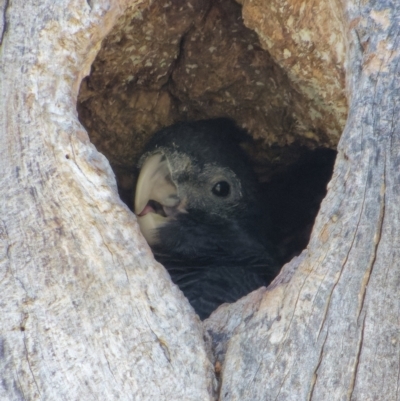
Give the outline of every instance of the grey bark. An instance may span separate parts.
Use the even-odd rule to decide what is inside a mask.
[[[131,212],[119,201],[112,172],[105,158],[94,149],[77,119],[75,108],[78,89],[99,47],[100,42],[127,7],[135,7],[139,4],[121,0],[84,2],[76,0],[29,2],[18,0],[0,9],[5,15],[0,56],[0,197],[0,399],[9,400],[194,400],[213,399],[216,386],[212,363],[222,363],[220,400],[399,400],[398,387],[400,356],[399,331],[399,162],[399,52],[400,6],[396,0],[358,3],[350,1],[343,5],[348,45],[347,68],[350,114],[341,140],[335,171],[315,225],[308,249],[286,266],[270,288],[260,291],[234,305],[221,307],[204,326],[208,343],[204,342],[201,324],[178,289],[172,285],[163,268],[154,261]]]
[[[399,107],[399,55],[400,4],[394,1],[348,3],[345,8],[348,29],[348,86],[351,106],[347,124],[338,147],[338,156],[333,177],[329,185],[329,192],[321,207],[308,248],[287,266],[267,292],[258,310],[246,324],[239,327],[229,342],[222,377],[221,400],[399,400],[400,347],[399,340],[400,274],[398,254],[399,232],[399,169],[400,131],[398,123]]]
[[[136,224],[135,217],[118,198],[114,177],[106,159],[95,150],[77,119],[75,108],[80,81],[87,72],[102,39],[129,3],[133,7],[136,3],[120,1],[95,1],[90,8],[85,1],[29,2],[12,1],[7,8],[7,25],[1,49],[0,72],[0,189],[0,400],[207,400],[211,398],[214,380],[212,367],[205,352],[201,324],[178,289],[172,285],[164,269],[156,263]]]

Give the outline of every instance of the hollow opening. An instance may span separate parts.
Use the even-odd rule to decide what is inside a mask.
[[[243,24],[241,5],[232,0],[159,0],[136,7],[134,12],[125,14],[105,40],[88,76],[82,83],[78,100],[79,117],[96,148],[108,158],[116,176],[121,199],[132,209],[135,186],[138,174],[137,163],[146,143],[157,130],[177,122],[222,117],[232,118],[252,136],[253,142],[247,143],[245,147],[261,185],[262,196],[271,207],[271,240],[276,248],[282,264],[287,262],[307,245],[312,226],[331,175],[336,154],[332,139],[308,111],[310,100],[300,93],[287,74],[263,48],[256,33]]]

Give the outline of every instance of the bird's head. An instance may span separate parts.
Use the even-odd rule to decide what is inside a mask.
[[[248,234],[262,226],[261,209],[258,199],[256,179],[245,154],[240,145],[241,141],[246,138],[246,133],[240,129],[230,119],[216,119],[181,123],[163,129],[155,134],[147,146],[139,162],[140,171],[135,194],[135,211],[143,234],[150,245],[158,247],[162,244],[168,248],[188,248],[195,252],[197,243],[202,250],[200,242],[205,241],[205,234],[208,241],[218,241],[220,236],[227,235],[233,231],[242,230]]]

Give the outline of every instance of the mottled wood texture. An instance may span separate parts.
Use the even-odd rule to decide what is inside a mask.
[[[400,57],[399,46],[400,4],[396,1],[381,1],[377,3],[365,1],[361,3],[348,2],[344,11],[349,48],[347,61],[349,90],[351,101],[349,118],[338,148],[339,153],[327,196],[323,202],[308,248],[300,256],[284,267],[282,273],[268,290],[253,316],[237,327],[228,344],[221,376],[222,382],[220,400],[360,400],[399,400],[400,344],[399,286],[400,280],[399,245],[399,171],[400,129],[397,123],[400,103],[399,66]],[[234,315],[234,304],[230,310],[231,320]]]
[[[104,41],[92,67],[90,76],[83,81],[78,99],[79,118],[97,149],[107,157],[116,175],[120,190],[132,192],[135,180],[135,167],[144,145],[157,130],[178,121],[226,116],[234,118],[238,124],[246,128],[257,141],[257,145],[250,150],[262,180],[267,180],[277,165],[284,165],[299,156],[299,147],[335,147],[345,122],[344,118],[338,123],[334,101],[328,97],[325,108],[330,110],[335,126],[333,134],[330,125],[326,123],[327,113],[322,117],[314,103],[326,95],[322,81],[310,96],[301,93],[297,80],[291,81],[288,75],[291,71],[288,65],[281,67],[262,46],[258,34],[244,25],[241,6],[233,0],[158,0],[137,9],[132,9],[121,17]],[[328,78],[343,98],[344,73],[343,68]],[[304,65],[308,65],[305,57],[311,56],[309,51],[301,60]],[[269,21],[265,20],[263,26],[269,26]],[[344,47],[340,56],[344,58]]]
[[[213,368],[206,355],[200,322],[181,293],[171,282],[164,269],[156,263],[138,228],[134,216],[118,198],[114,177],[107,160],[90,143],[87,134],[79,124],[75,109],[80,81],[88,71],[102,39],[127,7],[139,7],[133,1],[52,1],[28,2],[21,0],[9,2],[0,60],[0,189],[0,400],[209,400],[214,390]]]
[[[311,1],[297,0],[239,0],[243,7],[243,16],[245,24],[256,31],[264,48],[268,50],[274,59],[287,73],[296,90],[302,95],[307,106],[309,116],[312,120],[312,125],[327,135],[330,145],[336,146],[340,137],[347,117],[348,107],[345,91],[345,67],[344,63],[346,47],[345,27],[341,2],[337,0],[315,0]]]
[[[400,7],[398,1],[343,2],[342,21],[347,42],[348,89],[351,101],[348,123],[340,142],[336,168],[307,249],[286,266],[270,288],[258,291],[234,305],[221,307],[202,327],[188,304],[153,257],[140,234],[135,219],[118,198],[113,174],[106,159],[94,149],[77,119],[75,108],[79,86],[100,46],[100,42],[127,7],[139,7],[139,3],[118,0],[16,2],[7,3],[0,58],[0,197],[0,400],[212,400],[217,386],[213,373],[215,362],[220,380],[219,400],[360,400],[399,400],[398,376],[400,371],[399,266],[399,167],[400,133],[396,118],[399,114],[399,45]],[[329,40],[320,34],[319,41]]]

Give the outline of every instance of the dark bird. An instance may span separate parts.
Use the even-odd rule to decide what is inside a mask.
[[[140,172],[135,193],[135,210],[143,234],[152,248],[156,259],[166,267],[172,279],[181,289],[201,319],[205,318],[221,304],[234,302],[255,289],[268,284],[276,275],[280,267],[275,258],[273,250],[268,240],[268,212],[259,197],[258,182],[240,143],[249,136],[230,119],[220,118],[193,122],[181,122],[158,131],[149,142],[139,162]]]

